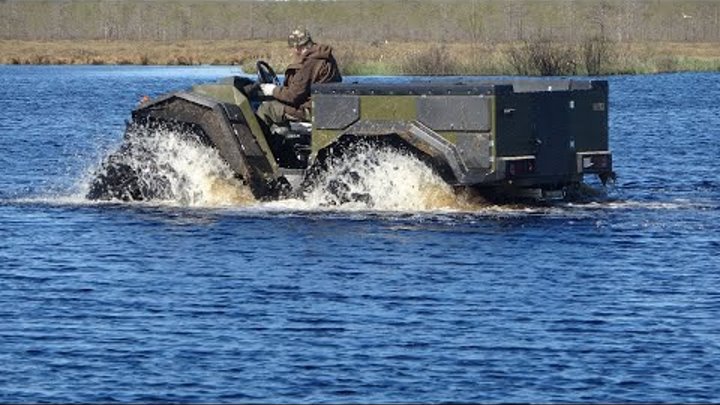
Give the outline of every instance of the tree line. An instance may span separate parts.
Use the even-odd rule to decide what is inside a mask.
[[[132,0],[40,0],[36,1],[0,0],[0,39],[38,41],[61,40],[151,41],[215,40],[281,40],[293,26],[304,25],[321,41],[356,41],[379,45],[387,41],[448,43],[453,42],[492,44],[525,41],[541,36],[565,43],[576,43],[592,37],[605,38],[616,43],[645,42],[720,42],[720,1],[682,0],[343,0],[270,1],[244,0],[154,0],[150,1]]]

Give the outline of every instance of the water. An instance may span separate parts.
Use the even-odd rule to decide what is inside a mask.
[[[2,66],[0,74],[0,402],[72,401],[281,402],[581,402],[720,402],[720,180],[720,73],[611,77],[610,132],[618,183],[609,202],[538,207],[478,205],[451,198],[433,176],[402,156],[388,156],[363,184],[386,198],[373,210],[361,205],[327,208],[324,196],[269,203],[254,203],[229,183],[211,153],[172,143],[198,169],[184,172],[185,187],[164,200],[151,203],[92,203],[83,198],[90,174],[109,151],[119,146],[128,114],[142,95],[155,95],[239,72],[229,67],[64,67]],[[407,181],[390,186],[376,182],[386,170],[402,170]]]

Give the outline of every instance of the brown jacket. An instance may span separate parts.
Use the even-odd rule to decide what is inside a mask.
[[[282,87],[278,86],[273,93],[273,97],[285,104],[285,113],[301,120],[307,120],[311,118],[305,114],[311,107],[310,95],[311,83],[341,82],[342,78],[338,66],[332,53],[332,47],[325,45],[316,44],[311,47],[301,56],[300,60],[288,66],[285,73],[285,81]]]

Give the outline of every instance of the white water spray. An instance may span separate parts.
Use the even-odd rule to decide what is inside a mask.
[[[349,210],[410,211],[454,210],[467,208],[467,200],[457,196],[452,187],[446,183],[429,167],[412,154],[389,147],[374,147],[370,145],[360,145],[351,149],[343,155],[330,161],[327,170],[318,177],[310,191],[305,195],[305,203],[311,207],[332,207]]]
[[[217,150],[207,147],[185,137],[169,135],[154,138],[155,145],[150,145],[157,150],[158,167],[162,168],[164,177],[168,179],[172,199],[183,205],[194,206],[241,205],[256,202],[248,187],[235,177],[229,167],[220,157]]]
[[[166,129],[153,129],[151,134],[144,133],[150,129],[138,128],[132,130],[121,152],[112,156],[111,164],[115,167],[129,168],[137,179],[132,185],[141,193],[143,198],[174,205],[189,206],[234,206],[254,203],[255,199],[247,186],[234,176],[232,171],[219,155],[216,150],[200,143],[194,135]],[[101,169],[105,175],[110,175],[110,170],[107,163]]]
[[[121,190],[112,196],[117,199],[147,200],[163,204],[198,207],[230,206],[234,207],[258,204],[248,186],[234,176],[233,172],[214,149],[198,142],[196,135],[165,129],[133,128],[120,150],[107,158],[99,173],[120,186]],[[359,144],[349,149],[343,155],[330,159],[327,169],[315,177],[301,199],[291,199],[262,204],[277,209],[303,210],[384,211],[411,212],[475,210],[479,204],[466,194],[459,194],[428,166],[411,153],[385,146]],[[119,173],[130,173],[131,182],[117,181]]]

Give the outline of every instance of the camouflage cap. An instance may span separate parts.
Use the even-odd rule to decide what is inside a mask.
[[[288,47],[297,47],[305,45],[310,42],[313,42],[310,33],[306,29],[302,28],[298,28],[293,30],[288,37]]]

